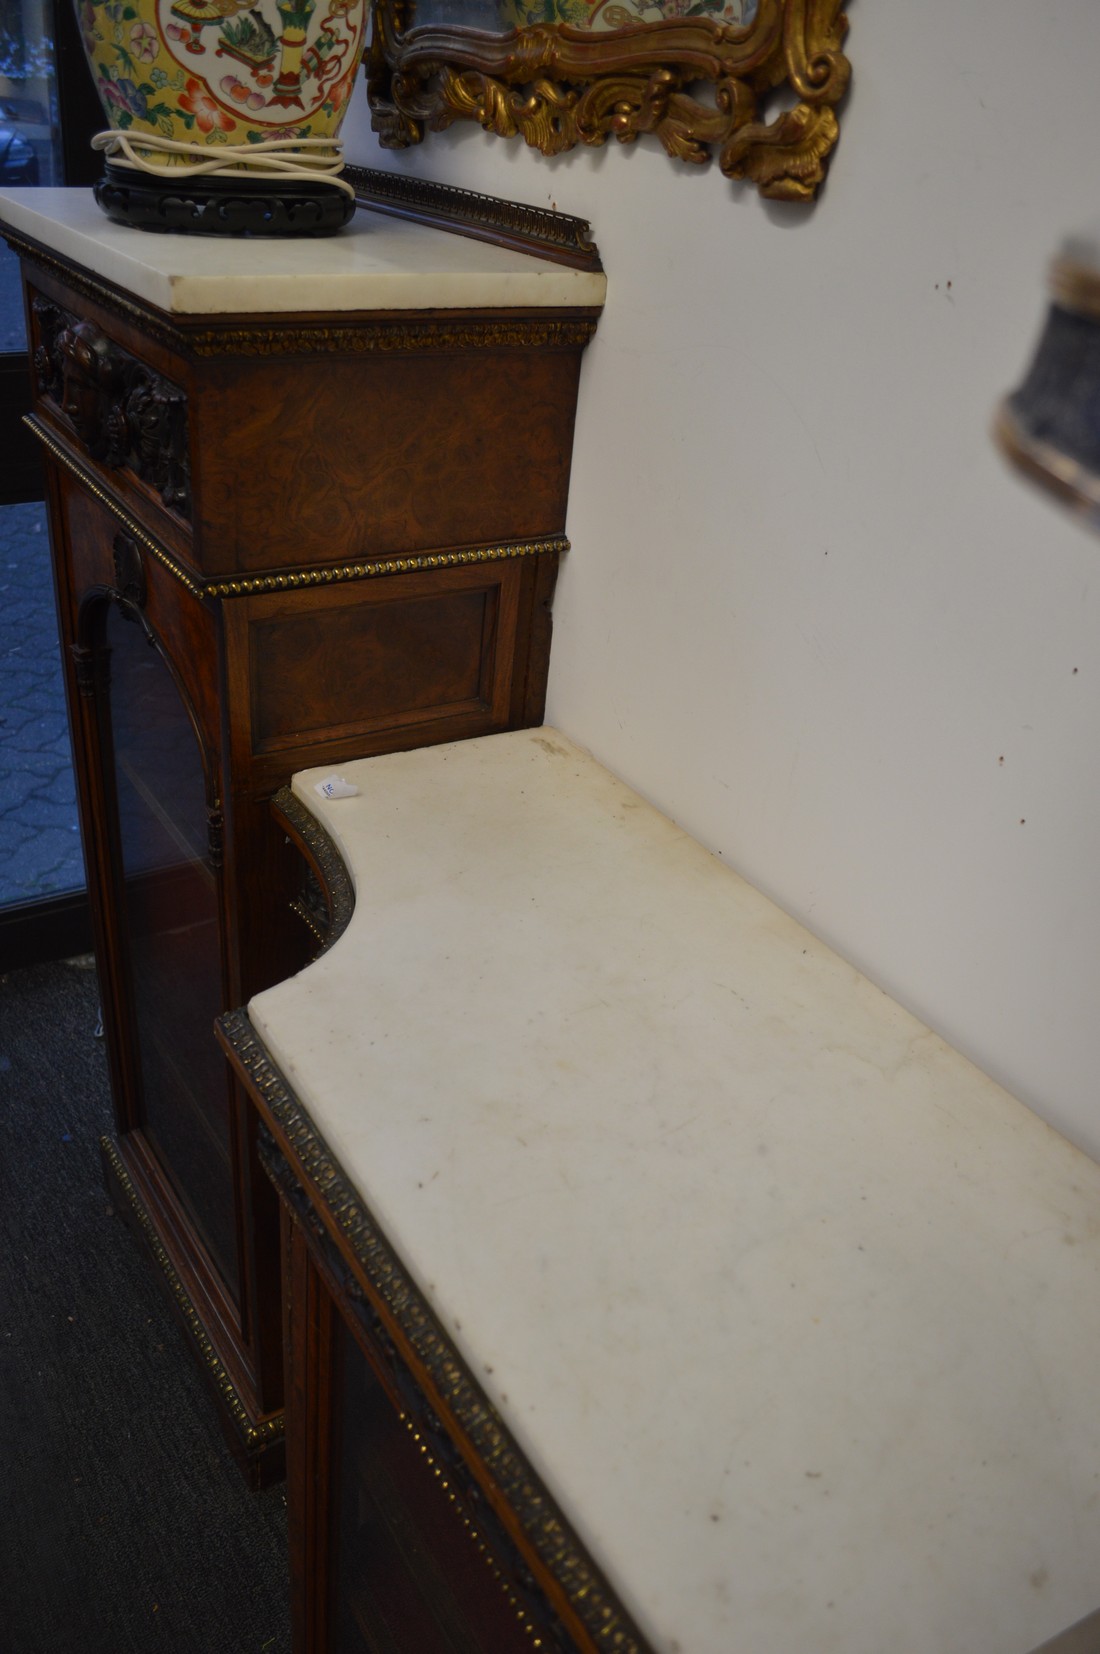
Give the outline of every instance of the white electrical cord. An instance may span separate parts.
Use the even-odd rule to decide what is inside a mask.
[[[132,133],[118,128],[95,134],[91,145],[114,163],[149,173],[165,180],[239,171],[243,165],[247,172],[268,178],[330,183],[354,198],[354,187],[337,175],[343,168],[342,145],[336,139],[317,137],[267,139],[255,144],[218,146],[215,152],[200,144],[168,139],[152,133]],[[184,157],[183,162],[166,167],[154,165],[135,152],[135,147],[151,153]],[[326,155],[309,152],[319,149],[327,151]]]

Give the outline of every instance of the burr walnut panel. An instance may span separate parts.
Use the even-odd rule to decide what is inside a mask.
[[[301,561],[303,544],[329,546],[333,558],[373,558],[483,543],[487,525],[502,542],[542,537],[563,532],[580,351],[490,348],[468,355],[419,351],[253,362],[230,360],[210,365],[212,385],[198,412],[205,455],[196,503],[204,569],[210,573],[294,567]]]
[[[432,592],[421,574],[379,581],[368,597],[345,590],[314,594],[251,626],[250,653],[253,743],[256,753],[299,749],[322,734],[332,740],[470,715],[486,730],[507,717],[507,678],[497,666],[501,587],[512,582],[464,569],[445,571],[446,586]],[[509,662],[512,650],[506,645],[498,665]]]

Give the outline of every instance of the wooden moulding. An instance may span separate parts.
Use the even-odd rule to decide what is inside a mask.
[[[328,950],[343,933],[351,919],[355,903],[354,889],[350,876],[334,841],[312,814],[298,799],[289,786],[284,786],[272,797],[271,806],[275,819],[296,846],[306,862],[308,883],[305,891],[291,902],[291,907],[315,937],[319,954]]]
[[[430,0],[376,0],[374,33],[368,61],[368,85],[374,127],[384,147],[403,148],[460,120],[476,120],[485,130],[506,138],[518,135],[547,156],[614,137],[624,143],[651,132],[673,157],[700,165],[715,155],[725,176],[752,181],[768,199],[810,202],[825,176],[825,163],[838,138],[837,108],[847,88],[851,68],[841,49],[848,25],[839,0],[759,0],[740,25],[692,15],[605,29],[545,23],[497,30],[433,21]],[[450,14],[482,20],[486,13],[471,2],[447,8]],[[769,117],[768,98],[785,89],[789,100]]]
[[[344,175],[355,188],[358,203],[369,210],[428,224],[462,235],[526,252],[546,260],[597,273],[604,268],[587,221],[566,214],[447,185],[377,169],[348,166]]]

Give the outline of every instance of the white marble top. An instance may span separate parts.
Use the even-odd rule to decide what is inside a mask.
[[[411,222],[359,210],[344,230],[326,238],[236,240],[135,230],[111,222],[97,206],[89,189],[27,188],[0,192],[0,221],[165,311],[190,315],[308,311],[409,310],[433,308],[601,306],[607,283],[603,274],[580,271]]]
[[[1100,1169],[556,731],[542,728],[347,765],[360,796],[323,803],[305,772],[294,788],[340,844],[357,886],[356,914],[342,940],[306,972],[252,1000],[252,1021],[524,1449],[660,1654],[1022,1654],[1100,1605]]]

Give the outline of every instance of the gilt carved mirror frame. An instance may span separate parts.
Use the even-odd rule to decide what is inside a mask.
[[[725,176],[753,181],[767,198],[790,201],[812,201],[838,134],[837,107],[848,84],[850,68],[841,48],[848,25],[839,0],[374,0],[375,18],[367,72],[373,124],[383,147],[403,148],[460,120],[476,120],[488,131],[507,137],[518,135],[549,156],[581,144],[602,145],[610,135],[625,143],[652,132],[672,157],[702,164],[715,155]]]

